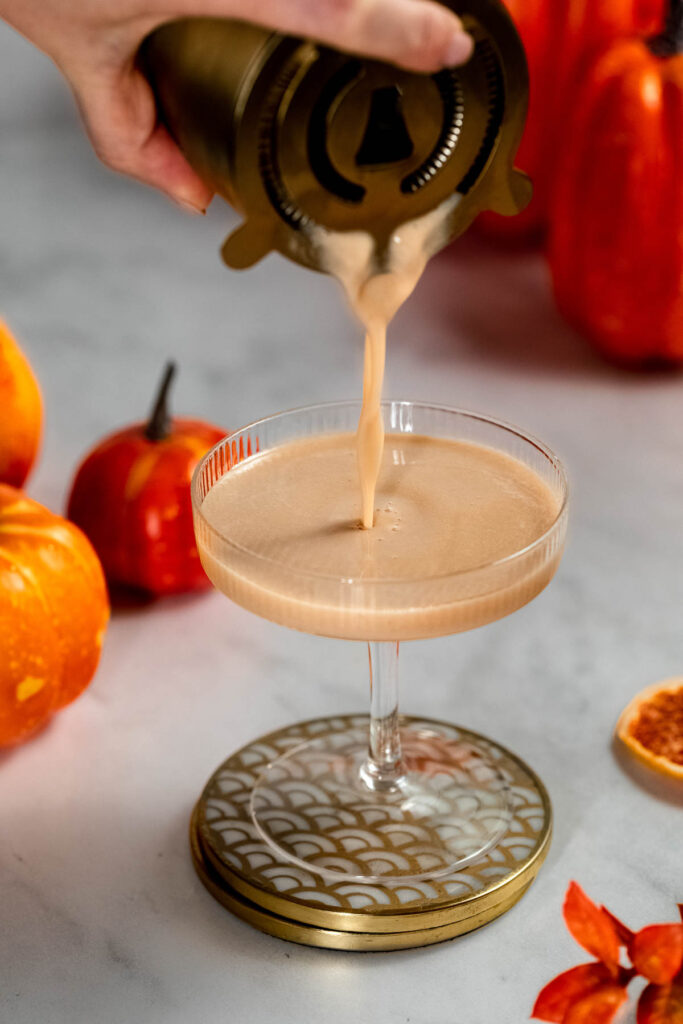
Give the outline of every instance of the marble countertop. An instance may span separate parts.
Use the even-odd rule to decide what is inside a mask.
[[[87,692],[33,741],[0,757],[0,1020],[13,1024],[164,1024],[295,1021],[299,1024],[515,1024],[527,1019],[536,993],[554,974],[587,959],[562,928],[560,903],[572,878],[634,926],[673,918],[681,898],[682,810],[673,796],[626,772],[611,749],[611,732],[621,708],[644,685],[683,672],[683,381],[678,375],[632,375],[604,365],[562,322],[553,307],[546,269],[539,255],[502,255],[469,238],[434,261],[391,334],[386,394],[471,407],[518,423],[547,441],[565,459],[574,486],[569,546],[557,579],[541,598],[509,619],[468,635],[404,646],[403,708],[484,731],[525,758],[545,780],[555,806],[553,849],[535,885],[512,912],[480,931],[438,947],[390,954],[348,954],[308,949],[267,937],[228,915],[202,888],[189,861],[187,827],[190,810],[206,778],[228,753],[262,733],[306,717],[367,708],[366,653],[360,645],[305,637],[259,620],[212,593],[114,613],[98,675]],[[80,130],[68,92],[47,60],[0,25],[0,311],[21,339],[41,381],[47,411],[44,449],[29,493],[60,510],[76,464],[95,438],[146,413],[162,364],[170,355],[181,363],[174,407],[229,427],[286,407],[359,393],[361,341],[333,283],[273,257],[241,276],[222,267],[216,250],[235,218],[220,202],[196,219],[99,165]]]

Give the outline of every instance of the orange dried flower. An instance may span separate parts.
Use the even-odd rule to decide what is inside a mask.
[[[534,1005],[531,1017],[554,1024],[610,1024],[628,998],[628,985],[638,975],[650,982],[639,997],[637,1024],[683,1024],[683,923],[656,924],[634,933],[608,910],[593,903],[576,882],[572,882],[567,892],[563,910],[566,925],[577,942],[596,957],[596,961],[576,967],[560,975],[543,988]],[[629,967],[620,964],[622,948],[630,961]],[[683,905],[678,906],[683,922]]]

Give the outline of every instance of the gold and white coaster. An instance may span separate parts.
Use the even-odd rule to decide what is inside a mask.
[[[429,945],[471,931],[500,916],[518,901],[537,875],[549,848],[552,816],[549,798],[541,781],[520,759],[502,747],[474,733],[444,723],[412,718],[401,719],[407,730],[425,730],[447,739],[482,745],[508,787],[510,810],[501,825],[498,843],[463,869],[425,881],[413,879],[425,869],[421,853],[428,841],[418,820],[409,830],[392,825],[391,812],[356,815],[325,804],[325,785],[293,785],[284,805],[278,793],[280,830],[296,848],[299,861],[320,862],[321,844],[335,866],[335,879],[282,859],[262,837],[251,815],[253,792],[263,772],[278,758],[309,740],[368,728],[365,716],[336,716],[293,725],[254,741],[228,758],[209,779],[190,821],[193,863],[205,887],[230,911],[264,932],[302,944],[348,950],[389,950]],[[369,863],[382,875],[382,883],[366,879]],[[348,872],[349,878],[340,881],[338,871]]]

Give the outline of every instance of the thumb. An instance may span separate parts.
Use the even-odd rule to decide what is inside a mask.
[[[434,71],[466,61],[472,53],[473,41],[463,29],[461,21],[449,8],[434,0],[286,0],[210,0],[183,0],[182,15],[210,15],[245,19],[292,35],[312,38],[339,49],[394,63],[409,69],[424,72]]]

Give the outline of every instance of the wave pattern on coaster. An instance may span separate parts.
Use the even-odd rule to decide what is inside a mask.
[[[284,798],[282,788],[273,797],[271,828],[279,828],[297,848],[302,859],[309,857],[331,869],[361,876],[369,869],[383,873],[381,884],[353,880],[332,882],[277,857],[261,837],[249,813],[254,789],[263,771],[284,754],[323,734],[328,742],[353,730],[367,730],[367,716],[342,716],[299,724],[262,738],[231,756],[209,780],[199,805],[199,826],[203,842],[214,858],[251,886],[311,906],[350,912],[408,912],[485,894],[531,863],[547,839],[550,810],[545,791],[533,774],[507,751],[488,740],[449,725],[416,719],[404,722],[417,740],[410,756],[419,756],[419,734],[428,733],[432,750],[435,739],[461,743],[465,752],[470,739],[485,749],[506,788],[511,809],[499,823],[500,837],[495,846],[462,870],[428,881],[412,881],[409,876],[431,867],[429,835],[419,822],[394,824],[391,807],[367,809],[360,805],[341,808],[328,805],[323,778],[335,767],[327,760],[321,767],[320,785],[292,778]],[[501,813],[483,803],[465,809],[462,831],[465,845],[468,827],[476,841],[478,819]]]

